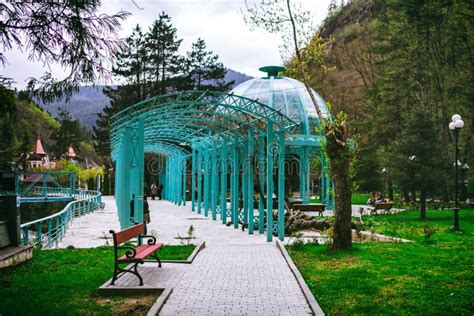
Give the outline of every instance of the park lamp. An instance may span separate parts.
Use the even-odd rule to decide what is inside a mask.
[[[449,123],[449,128],[452,130],[459,129],[463,127],[464,125],[464,123],[460,115],[458,114],[456,114],[452,116],[452,122]]]
[[[464,122],[459,114],[454,114],[452,117],[452,122],[448,124],[449,129],[453,131],[455,136],[455,194],[455,205],[453,209],[454,213],[453,231],[460,231],[458,211],[459,213],[458,194],[458,166],[462,166],[458,158],[459,154],[458,141],[459,133],[460,129],[464,127]]]

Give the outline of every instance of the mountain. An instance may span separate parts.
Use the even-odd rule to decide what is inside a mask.
[[[102,112],[104,107],[110,104],[109,98],[102,92],[104,86],[99,85],[94,87],[90,86],[86,86],[80,87],[79,91],[75,92],[68,101],[64,99],[48,104],[41,104],[41,106],[55,117],[57,117],[58,108],[62,108],[70,112],[72,118],[77,119],[81,122],[81,124],[88,128],[92,128],[95,123],[98,113]]]
[[[46,104],[39,102],[44,109],[49,112],[52,116],[57,117],[58,108],[60,107],[66,110],[70,113],[72,118],[77,119],[81,122],[81,124],[90,129],[94,126],[97,118],[97,114],[102,112],[104,107],[110,104],[110,99],[102,92],[104,86],[99,85],[94,87],[90,86],[86,86],[80,87],[79,91],[75,92],[67,102],[63,99],[52,103]],[[235,81],[232,88],[245,81],[254,78],[228,68],[225,77],[225,82]]]
[[[229,82],[233,80],[235,81],[231,88],[233,88],[241,83],[254,78],[252,77],[247,75],[233,70],[229,68],[228,67],[224,80],[225,78],[225,82]]]

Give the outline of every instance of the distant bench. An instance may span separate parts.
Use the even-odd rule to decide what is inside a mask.
[[[391,208],[392,209],[393,204],[394,203],[385,201],[386,202],[382,202],[376,203],[374,207],[372,209],[371,207],[370,214],[373,215],[373,214],[375,215],[377,214],[377,210],[382,210],[384,214],[385,213],[390,213]]]
[[[294,211],[298,210],[304,212],[318,212],[320,216],[323,216],[323,212],[325,211],[325,204],[311,203],[313,204],[296,204],[296,203],[292,206]]]
[[[153,236],[148,236],[144,235],[144,231],[145,227],[143,223],[125,229],[116,233],[112,230],[109,232],[113,235],[114,247],[114,256],[115,260],[114,269],[114,274],[111,283],[112,286],[120,275],[128,272],[137,276],[140,282],[141,287],[143,284],[143,280],[137,269],[138,264],[143,264],[145,259],[149,256],[154,257],[158,263],[158,267],[161,267],[161,262],[155,251],[165,246],[161,243],[156,244],[156,238]],[[130,263],[134,264],[129,269],[125,268],[120,268],[120,264],[126,264]],[[136,237],[138,245],[136,246],[126,243]],[[127,250],[125,254],[119,257],[118,251],[123,249]],[[148,238],[147,244],[139,244],[142,238]]]

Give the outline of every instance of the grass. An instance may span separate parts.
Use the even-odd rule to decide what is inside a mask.
[[[360,193],[356,193],[352,194],[352,204],[367,204],[368,199],[370,198],[370,194]],[[312,203],[321,203],[321,200],[319,199],[310,199],[309,202]]]
[[[124,297],[102,298],[97,295],[97,288],[110,278],[113,272],[113,251],[111,247],[97,247],[99,248],[78,249],[36,250],[31,260],[9,270],[0,270],[0,315],[112,315],[121,314],[146,313],[156,299],[156,296]],[[161,259],[174,260],[186,259],[194,249],[194,245],[184,246],[165,246],[159,253]]]
[[[462,233],[451,232],[449,228],[452,224],[452,211],[427,211],[428,220],[419,220],[419,212],[413,211],[375,217],[373,225],[375,231],[390,235],[395,232],[397,236],[412,239],[414,243],[372,243],[354,244],[351,250],[337,252],[329,251],[324,245],[304,245],[297,248],[288,247],[289,253],[324,311],[330,315],[363,314],[424,315],[472,315],[474,311],[474,224],[474,212],[463,209],[460,213],[460,224],[463,229]],[[424,225],[429,225],[437,231],[429,242],[425,242],[423,231]]]

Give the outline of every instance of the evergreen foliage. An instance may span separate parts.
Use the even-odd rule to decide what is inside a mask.
[[[75,151],[79,150],[81,141],[85,140],[86,136],[78,120],[73,120],[70,116],[68,112],[64,111],[59,111],[59,117],[60,127],[53,132],[52,136],[53,144],[52,149],[52,153],[57,157],[61,157],[66,153],[69,146],[73,147]]]
[[[144,35],[138,24],[126,40],[126,44],[120,51],[113,69],[113,73],[123,84],[115,88],[110,87],[104,88],[104,93],[110,98],[111,102],[98,116],[96,124],[93,128],[94,136],[94,146],[98,155],[102,157],[102,162],[109,166],[113,165],[110,159],[110,128],[109,123],[112,116],[121,110],[136,103],[154,96],[176,91],[196,89],[225,91],[229,90],[233,82],[225,83],[224,78],[226,74],[226,70],[222,63],[218,61],[218,56],[207,50],[204,39],[198,39],[186,56],[181,56],[177,53],[182,41],[177,36],[177,31],[171,22],[171,18],[163,11]]]
[[[233,81],[225,83],[224,78],[226,71],[224,65],[220,62],[218,62],[218,55],[213,55],[213,51],[206,51],[206,45],[204,39],[198,38],[196,42],[192,44],[192,48],[190,52],[187,53],[187,57],[185,61],[187,76],[191,85],[190,89],[203,90],[213,90],[228,91],[233,84]]]
[[[15,47],[28,50],[30,60],[48,64],[53,62],[58,63],[66,69],[66,77],[59,80],[53,77],[51,73],[47,71],[40,79],[32,78],[29,83],[29,88],[43,100],[52,100],[65,94],[69,96],[80,83],[94,83],[108,73],[105,67],[107,60],[116,53],[118,46],[116,30],[120,27],[120,22],[130,14],[123,11],[110,15],[97,13],[101,4],[101,0],[90,0],[88,1],[8,1],[0,3],[0,41],[5,50],[9,50]],[[8,61],[3,53],[0,57],[0,63],[4,64]],[[0,75],[0,85],[6,85],[7,80]]]
[[[174,85],[175,74],[179,74],[181,69],[181,59],[179,58],[178,51],[182,40],[177,38],[177,29],[171,24],[171,19],[164,11],[159,15],[158,20],[154,21],[147,34],[145,46],[148,54],[147,67],[147,77],[151,84],[152,95],[160,94],[164,94],[170,91]]]

